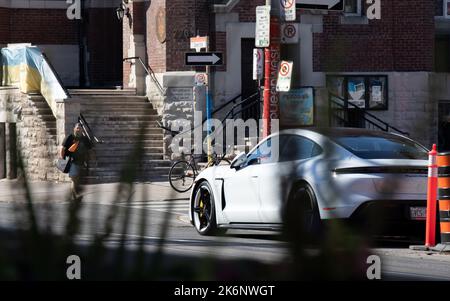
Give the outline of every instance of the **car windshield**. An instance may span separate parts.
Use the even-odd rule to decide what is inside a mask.
[[[367,159],[410,159],[425,160],[429,157],[426,149],[417,143],[405,138],[398,136],[385,134],[381,136],[371,135],[345,135],[331,138],[337,143],[360,158]]]

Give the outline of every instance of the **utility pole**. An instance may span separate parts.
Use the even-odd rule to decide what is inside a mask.
[[[279,119],[279,95],[276,89],[278,71],[278,67],[280,60],[280,35],[279,4],[279,0],[266,0],[266,5],[271,5],[270,16],[270,46],[265,48],[265,65],[263,103],[263,137],[266,137],[271,134],[271,120],[275,119]]]

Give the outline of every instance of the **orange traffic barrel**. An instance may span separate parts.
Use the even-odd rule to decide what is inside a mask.
[[[441,239],[441,244],[450,244],[450,152],[445,153],[439,153],[437,158],[438,170],[438,188],[439,210],[440,221]]]

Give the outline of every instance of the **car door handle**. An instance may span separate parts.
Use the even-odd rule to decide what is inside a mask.
[[[250,177],[254,178],[258,178],[258,176],[256,175],[254,175]]]

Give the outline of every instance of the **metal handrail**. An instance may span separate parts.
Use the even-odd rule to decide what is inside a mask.
[[[259,91],[242,100],[238,103],[233,106],[226,115],[224,119],[222,121],[222,125],[225,121],[229,117],[231,113],[233,118],[238,114],[233,112],[236,107],[243,104],[245,102],[252,98],[254,98],[259,95]],[[176,135],[182,135],[186,133],[191,132],[197,128],[200,127],[204,128],[203,127],[204,123],[209,119],[205,118],[202,121],[202,123],[185,131],[181,132],[172,131],[172,130],[164,126],[159,122],[157,122],[158,126],[159,127],[170,132],[172,133],[170,134],[176,133]],[[227,104],[231,103],[234,99],[234,101],[242,95],[239,95],[234,98],[230,101],[227,102]],[[245,107],[249,107],[255,103],[257,101],[253,101],[245,106]],[[216,109],[213,113],[214,114],[218,112],[220,110]],[[226,106],[221,106],[220,109],[222,109]],[[259,102],[259,98],[255,99]],[[237,112],[241,112],[243,110],[241,110]]]
[[[88,130],[88,132],[85,128],[85,132],[88,137],[91,142],[92,140],[92,138],[94,139],[95,139],[95,142],[100,144],[105,142],[103,140],[99,140],[94,133],[90,127],[84,116],[83,116],[81,112],[78,118],[78,120],[84,129],[85,126]],[[93,137],[90,137],[89,133],[92,134]]]
[[[368,122],[372,125],[384,131],[389,132],[389,128],[390,129],[399,133],[406,136],[409,136],[409,133],[401,130],[385,122],[376,116],[362,109],[356,105],[350,102],[347,102],[348,105],[352,106],[352,108],[357,110],[358,111],[363,113],[363,119]],[[348,110],[348,107],[334,100],[333,101],[333,97],[345,102],[345,100],[338,96],[330,92],[329,93],[329,98],[330,102],[334,103],[334,104],[339,106],[345,110]],[[371,119],[372,118],[380,123],[384,126],[384,128],[378,124],[367,118],[368,115]],[[347,123],[347,120],[343,119],[344,123]]]
[[[162,96],[164,96],[166,95],[166,91],[160,83],[156,77],[155,73],[150,66],[147,66],[143,61],[141,57],[136,57],[128,57],[123,59],[123,61],[132,60],[137,60],[139,61],[146,72],[150,77],[156,86]]]

